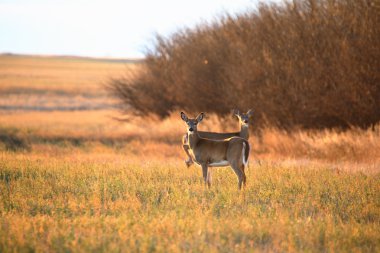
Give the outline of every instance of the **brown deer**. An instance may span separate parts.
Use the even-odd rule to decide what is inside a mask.
[[[248,162],[250,147],[248,141],[240,137],[236,136],[221,140],[215,140],[204,138],[202,138],[197,130],[198,123],[202,121],[205,113],[201,113],[194,119],[190,119],[181,111],[181,119],[186,122],[187,128],[188,143],[189,147],[188,151],[193,161],[194,161],[202,167],[203,178],[206,184],[210,187],[211,185],[211,171],[208,167],[218,167],[231,166],[238,178],[238,185],[239,189],[246,184],[245,168]]]
[[[238,136],[248,141],[249,139],[249,126],[250,118],[253,114],[253,110],[251,109],[246,112],[248,113],[240,113],[239,110],[235,109],[233,111],[233,115],[234,115],[239,119],[240,127],[240,131],[238,132],[222,133],[210,132],[202,131],[198,131],[200,137],[204,138],[217,140],[221,140],[235,136]],[[182,147],[185,152],[187,155],[187,160],[185,160],[187,167],[189,167],[194,163],[189,153],[188,137],[187,133],[183,136],[182,141]]]

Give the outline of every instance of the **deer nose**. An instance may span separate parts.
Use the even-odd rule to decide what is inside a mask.
[[[193,128],[188,128],[190,129],[188,130],[192,132],[193,130]]]

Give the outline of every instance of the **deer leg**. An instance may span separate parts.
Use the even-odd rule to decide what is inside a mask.
[[[201,167],[202,165],[202,169],[203,177],[205,185],[208,185],[210,187],[208,175],[208,168],[207,164],[202,164]]]
[[[187,145],[183,145],[183,149],[187,155],[188,157],[187,161],[186,159],[185,162],[186,166],[189,167],[194,163],[190,155],[189,151],[190,147]]]
[[[242,175],[242,179],[243,187],[247,186],[246,185],[246,180],[245,167],[243,163],[241,166]]]
[[[185,134],[182,139],[183,146],[182,144],[183,149],[187,155],[188,157],[187,161],[186,159],[185,162],[186,166],[189,167],[194,163],[190,155],[189,150],[190,148],[188,144],[188,138],[187,134]]]
[[[231,166],[236,175],[237,175],[238,179],[238,186],[239,190],[241,189],[243,181],[245,180],[245,174],[236,163],[231,163]]]
[[[211,186],[212,177],[211,172],[211,168],[208,168],[207,178],[207,182],[209,189]]]

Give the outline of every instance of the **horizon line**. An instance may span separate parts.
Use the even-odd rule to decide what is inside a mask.
[[[68,54],[36,54],[22,53],[4,52],[0,52],[0,56],[20,56],[18,57],[27,56],[31,57],[50,58],[77,58],[93,60],[104,60],[125,61],[134,61],[139,62],[137,61],[142,61],[146,58],[144,57],[117,57],[109,56],[111,57],[103,56],[104,57],[82,55]]]

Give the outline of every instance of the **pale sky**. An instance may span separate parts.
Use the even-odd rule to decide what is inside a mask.
[[[145,49],[150,46],[156,33],[166,36],[184,27],[192,27],[204,21],[210,21],[219,15],[227,13],[233,14],[256,8],[257,0],[193,0],[189,1],[173,0],[139,0],[133,1],[123,0],[0,0],[0,54],[5,52],[25,54],[60,55],[72,55],[98,57],[133,58],[139,58],[144,56]]]

